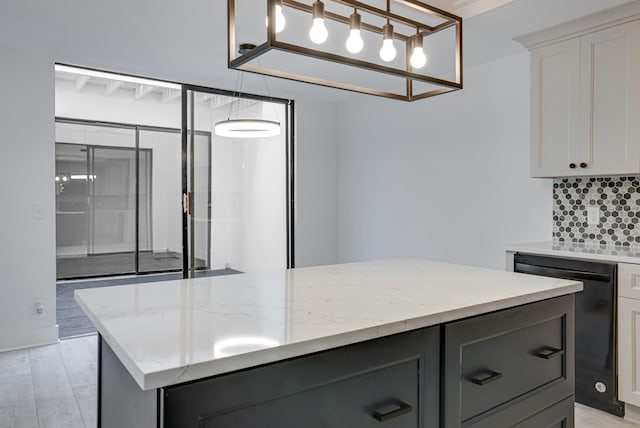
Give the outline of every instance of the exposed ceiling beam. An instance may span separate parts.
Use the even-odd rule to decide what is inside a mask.
[[[136,85],[135,94],[135,98],[136,100],[140,100],[142,98],[147,95],[155,89],[155,87],[151,85],[141,84],[137,86]]]
[[[114,94],[119,88],[123,86],[123,82],[121,81],[113,80],[108,83],[105,90],[105,96],[110,96]]]
[[[88,76],[81,75],[76,77],[75,82],[75,91],[77,92],[81,92],[84,88],[86,84],[90,79],[90,77]]]
[[[161,98],[162,103],[167,103],[172,101],[180,97],[181,95],[181,90],[177,89],[165,88],[163,88],[162,93],[162,100]]]

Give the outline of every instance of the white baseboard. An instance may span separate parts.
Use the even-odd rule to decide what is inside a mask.
[[[624,419],[629,421],[632,422],[640,424],[640,408],[629,404],[625,402],[625,415]]]
[[[0,352],[8,351],[52,344],[57,343],[59,339],[58,334],[58,325],[56,325],[44,328],[25,330],[4,332],[0,332]]]

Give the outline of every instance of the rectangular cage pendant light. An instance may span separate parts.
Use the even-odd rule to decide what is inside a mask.
[[[462,89],[462,18],[417,0],[305,0],[228,0],[228,64],[229,68],[401,100],[412,101]]]

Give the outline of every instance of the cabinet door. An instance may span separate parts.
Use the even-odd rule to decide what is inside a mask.
[[[506,426],[503,422],[514,423],[539,412],[553,404],[574,394],[574,299],[573,295],[539,302],[461,321],[450,323],[445,326],[444,358],[444,398],[443,427],[473,426],[486,427]],[[501,414],[498,425],[492,417],[497,414]]]
[[[640,170],[640,21],[635,21],[630,23],[595,32],[581,37],[581,92],[582,96],[580,122],[582,146],[582,152],[578,162],[586,164],[585,168],[578,168],[581,175],[594,175],[637,174]]]
[[[579,168],[569,168],[570,163],[580,162],[579,119],[579,100],[580,40],[575,38],[532,51],[531,60],[532,83],[531,130],[531,176],[536,177],[548,177],[576,175],[580,173]]]
[[[619,392],[618,390],[619,399],[625,402],[636,406],[640,406],[640,333],[640,300],[625,298],[618,298],[619,303],[618,310],[618,348]]]
[[[640,299],[640,265],[633,264],[618,263],[618,296],[635,299]]]

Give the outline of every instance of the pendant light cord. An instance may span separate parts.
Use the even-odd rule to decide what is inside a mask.
[[[239,99],[240,99],[241,91],[243,83],[244,73],[245,72],[240,71],[237,75],[235,84],[233,92],[233,96]],[[228,120],[230,120],[232,115],[234,102],[232,101],[230,104],[228,116]],[[238,105],[236,110],[236,114],[238,114],[239,110],[239,103],[237,103]],[[239,83],[239,88],[238,86]]]
[[[268,96],[271,101],[271,104],[273,109],[276,116],[277,121],[280,122],[280,118],[277,110],[275,107],[275,103],[273,102],[273,98],[270,91],[266,78],[264,74],[261,74],[267,93]],[[257,58],[257,62],[259,67],[262,68],[261,61],[260,63],[260,58]]]
[[[233,93],[233,96],[238,99],[234,102],[230,103],[229,111],[227,120],[231,120],[233,109],[234,104],[236,104],[236,115],[239,114],[242,89],[244,77],[244,72],[240,71],[236,77],[236,80]],[[273,96],[272,96],[265,76],[261,74],[267,93],[269,99],[275,115],[278,122],[280,122],[280,117],[278,112],[273,101]],[[262,66],[258,57],[257,61],[259,66],[262,67]]]

